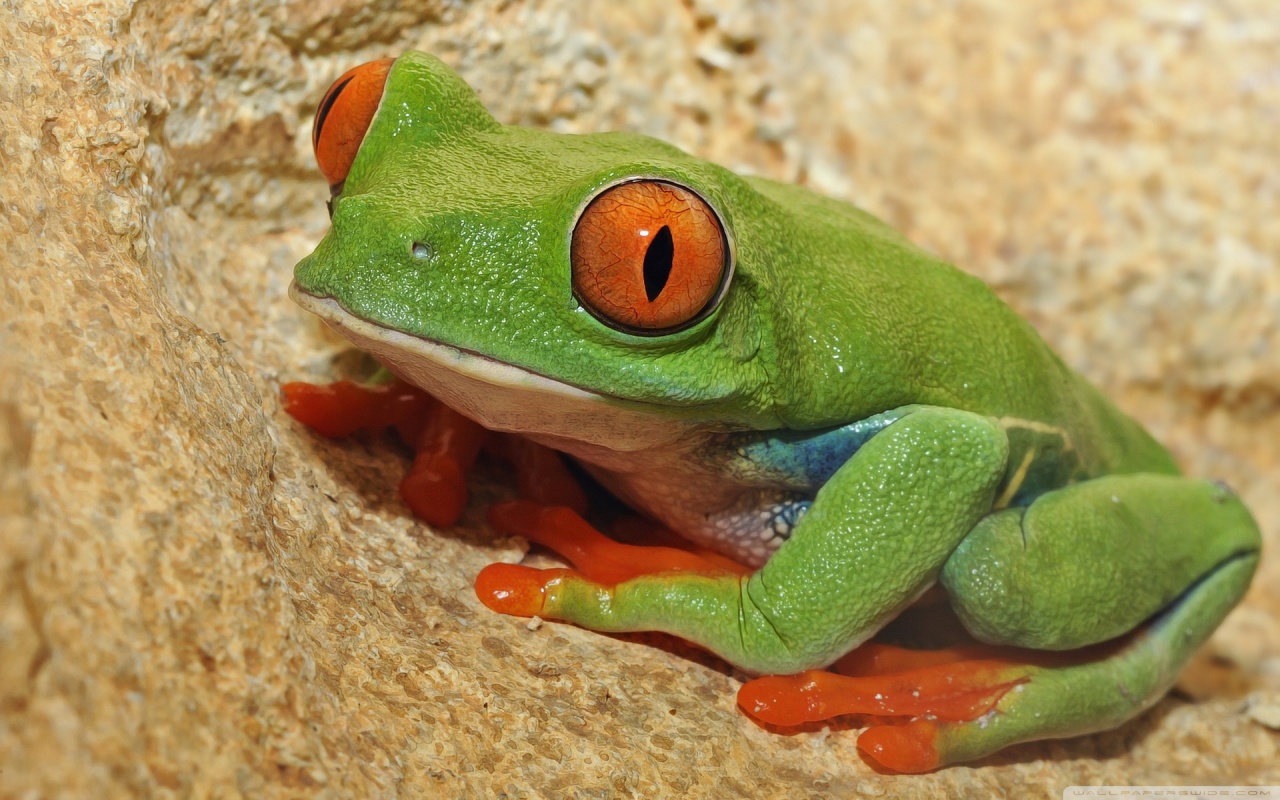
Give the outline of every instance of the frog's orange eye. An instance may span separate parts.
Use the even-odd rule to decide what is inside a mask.
[[[336,195],[348,173],[365,134],[379,105],[387,76],[394,59],[381,59],[360,65],[343,74],[327,91],[316,112],[313,128],[313,147],[319,167]]]
[[[589,204],[578,219],[571,241],[572,284],[579,301],[601,321],[620,329],[643,334],[669,333],[698,321],[713,310],[726,285],[730,269],[729,249],[724,228],[716,213],[702,198],[687,188],[662,180],[635,180],[606,189]]]

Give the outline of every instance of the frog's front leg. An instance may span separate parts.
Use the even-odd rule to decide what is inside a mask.
[[[482,598],[491,608],[509,613],[563,620],[601,631],[663,631],[696,643],[747,670],[782,675],[830,663],[869,637],[934,583],[947,557],[990,507],[1008,456],[1007,437],[993,420],[957,410],[923,407],[910,412],[870,439],[824,485],[790,538],[761,569],[751,575],[678,573],[644,576],[612,586],[594,582],[568,570],[539,571],[512,565],[491,565],[477,582]]]

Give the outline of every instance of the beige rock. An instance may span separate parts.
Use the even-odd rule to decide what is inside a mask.
[[[1246,698],[1245,711],[1250,718],[1257,723],[1273,730],[1280,730],[1280,694],[1274,693],[1269,697],[1261,692]]]
[[[3,275],[0,407],[0,797],[782,796],[1057,796],[1069,783],[1280,783],[1280,735],[1244,711],[1247,694],[1276,691],[1280,602],[1280,170],[1280,14],[1271,0],[1227,4],[926,2],[914,3],[434,2],[50,3],[15,0],[0,15],[0,239]],[[412,519],[393,492],[406,456],[389,440],[319,441],[279,411],[280,381],[331,378],[351,365],[342,345],[285,299],[291,266],[323,233],[325,187],[309,161],[310,110],[330,81],[352,64],[411,47],[430,49],[456,66],[503,121],[574,131],[626,128],[653,134],[737,169],[804,182],[855,201],[993,283],[1063,354],[1168,442],[1189,471],[1224,478],[1242,492],[1262,522],[1269,551],[1239,621],[1229,621],[1188,671],[1185,689],[1118,732],[1014,748],[979,765],[913,777],[877,775],[857,755],[852,731],[773,736],[736,713],[733,676],[640,643],[491,615],[474,600],[469,581],[487,561],[519,559],[521,547],[482,526],[481,505],[506,490],[500,474],[479,481],[477,502],[459,530],[434,533]]]

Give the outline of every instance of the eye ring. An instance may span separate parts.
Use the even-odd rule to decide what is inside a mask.
[[[578,304],[606,326],[632,335],[653,337],[669,335],[687,329],[710,317],[726,295],[735,267],[732,243],[722,217],[703,196],[686,185],[664,178],[633,177],[604,186],[583,205],[571,234],[570,251],[573,292]]]

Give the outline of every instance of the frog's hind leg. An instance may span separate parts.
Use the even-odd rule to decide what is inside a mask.
[[[859,648],[835,666],[842,675],[821,671],[758,679],[743,686],[738,701],[746,711],[766,722],[788,726],[850,713],[916,718],[904,724],[884,724],[867,730],[858,746],[884,767],[912,773],[981,757],[1019,741],[1071,736],[1115,727],[1155,702],[1172,683],[1183,664],[1242,596],[1258,563],[1259,532],[1244,506],[1220,485],[1168,476],[1137,475],[1102,478],[1047,494],[1028,507],[1000,511],[982,520],[949,558],[941,577],[958,617],[975,637],[990,644],[964,645],[936,651],[913,651],[873,644]]]
[[[1260,537],[1255,523],[1237,498],[1220,485],[1165,475],[1108,476],[1046,494],[1026,509],[1008,509],[985,518],[955,551],[941,575],[958,616],[976,638],[996,644],[1060,651],[991,671],[990,684],[1006,686],[989,710],[976,720],[918,719],[906,725],[874,727],[860,737],[858,746],[883,765],[902,771],[916,771],[978,758],[1016,742],[1073,736],[1115,727],[1155,703],[1172,684],[1184,663],[1243,596],[1257,565]]]
[[[870,728],[857,741],[860,748],[879,763],[898,771],[915,772],[979,758],[1018,742],[1075,736],[1116,727],[1155,703],[1174,682],[1182,665],[1224,618],[1247,588],[1258,561],[1257,553],[1234,557],[1216,568],[1174,605],[1108,657],[1060,666],[1026,666],[1024,680],[1002,695],[989,712],[973,721],[922,720]]]
[[[950,556],[940,579],[965,627],[980,641],[1046,650],[1067,650],[1110,639],[1128,631],[1169,605],[1190,587],[1229,559],[1259,550],[1260,534],[1248,511],[1230,490],[1219,484],[1167,475],[1139,474],[1106,476],[1047,493],[1027,507],[1002,510],[983,519]]]

